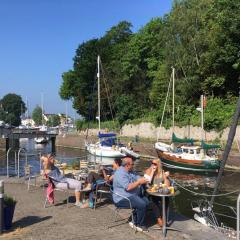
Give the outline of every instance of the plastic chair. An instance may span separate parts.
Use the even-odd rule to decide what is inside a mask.
[[[81,160],[83,161],[80,161],[79,166],[79,171],[74,174],[75,179],[79,180],[80,181],[85,181],[88,175],[88,161],[84,160],[86,161]]]
[[[25,170],[25,174],[26,178],[25,179],[27,182],[27,190],[30,191],[30,186],[32,186],[36,187],[37,185],[37,180],[43,182],[42,184],[43,188],[45,183],[46,183],[46,179],[43,176],[43,174],[37,174],[31,175],[31,170],[32,166],[30,165],[26,165],[24,169]],[[34,182],[32,185],[32,180],[34,180]]]
[[[88,161],[80,161],[80,162],[79,166],[80,170],[84,170],[84,169],[88,170]]]

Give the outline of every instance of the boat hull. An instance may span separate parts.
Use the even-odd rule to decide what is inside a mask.
[[[113,148],[109,147],[101,147],[97,146],[94,144],[89,144],[88,146],[87,144],[87,149],[90,154],[101,157],[118,158],[125,157],[126,155],[122,153],[118,150],[114,150]]]
[[[44,137],[39,137],[41,138],[35,138],[34,140],[36,144],[44,144],[48,143],[48,139]]]
[[[164,153],[164,152],[157,149],[156,149],[158,156],[161,159],[162,163],[165,167],[177,169],[192,171],[196,171],[203,172],[201,171],[214,172],[218,172],[218,171],[220,167],[220,160],[199,160],[185,159],[174,156],[175,155],[171,156],[168,154]]]

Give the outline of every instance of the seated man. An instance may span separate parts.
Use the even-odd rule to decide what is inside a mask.
[[[133,160],[129,157],[125,157],[122,161],[122,166],[115,172],[113,180],[113,191],[118,194],[128,198],[130,201],[132,206],[135,210],[133,216],[134,214],[134,218],[132,222],[128,224],[132,227],[136,226],[137,231],[147,231],[147,229],[144,225],[144,221],[147,207],[149,203],[148,198],[141,196],[141,186],[146,183],[146,179],[142,177],[136,175],[133,171]],[[129,208],[129,201],[113,193],[113,201],[117,207]]]

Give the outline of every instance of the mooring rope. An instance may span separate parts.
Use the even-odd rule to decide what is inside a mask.
[[[239,192],[240,192],[240,189],[230,192],[226,193],[212,195],[214,194],[212,194],[198,193],[191,190],[187,188],[186,188],[180,184],[175,181],[174,182],[175,184],[181,188],[193,194],[194,195],[196,195],[208,197],[213,197],[211,196],[217,197],[229,195]]]

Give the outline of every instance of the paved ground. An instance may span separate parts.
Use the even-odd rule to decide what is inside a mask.
[[[55,206],[51,206],[47,208],[43,209],[44,197],[44,193],[41,187],[32,187],[30,192],[28,192],[25,184],[15,183],[5,183],[5,193],[15,197],[18,201],[16,207],[14,218],[13,230],[0,236],[0,240],[52,240],[57,240],[61,239],[68,240],[82,239],[80,240],[95,239],[130,239],[162,239],[161,231],[150,229],[150,232],[146,235],[142,233],[135,233],[126,223],[109,229],[106,227],[113,224],[113,213],[112,206],[107,204],[95,210],[89,209],[82,209],[75,207],[71,202],[68,209],[65,201],[66,197],[63,193],[56,193],[55,197],[57,201]],[[169,231],[167,235],[167,239],[173,240],[192,239],[225,239],[223,236],[215,234],[212,230],[201,225],[191,220],[175,215],[175,223],[172,225],[184,231],[184,233]],[[148,212],[148,224],[152,229],[153,225],[151,212]]]

